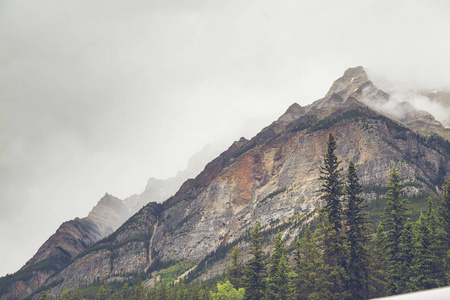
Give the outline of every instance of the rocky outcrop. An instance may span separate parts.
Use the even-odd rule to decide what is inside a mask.
[[[92,210],[87,217],[81,219],[79,218],[63,223],[51,237],[41,246],[33,257],[15,274],[6,277],[2,280],[10,279],[11,283],[10,294],[17,298],[22,298],[30,294],[42,286],[46,280],[64,267],[80,253],[86,249],[91,245],[112,233],[130,217],[130,213],[121,200],[106,193]],[[19,280],[14,280],[14,278],[19,278]]]
[[[74,286],[83,285],[91,283],[95,280],[102,280],[106,278],[117,276],[123,276],[131,273],[142,272],[148,267],[150,256],[149,248],[154,232],[154,227],[157,226],[160,205],[156,203],[150,203],[143,208],[115,232],[107,238],[96,244],[80,254],[74,262],[68,266],[58,274],[51,279],[54,281],[62,281],[60,288],[66,288],[70,289]]]

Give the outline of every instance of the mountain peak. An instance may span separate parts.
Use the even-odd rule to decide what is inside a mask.
[[[367,73],[366,73],[364,68],[362,66],[358,66],[353,68],[348,68],[344,73],[341,79],[348,81],[351,83],[357,79],[362,79],[365,81],[369,80],[368,79]]]
[[[291,122],[299,117],[305,112],[305,108],[301,107],[298,103],[295,103],[291,105],[283,115],[279,117],[278,122],[288,123]]]
[[[345,93],[346,98],[352,93],[356,91],[358,87],[369,81],[369,79],[363,67],[359,66],[358,67],[350,68],[345,71],[342,77],[341,77],[335,81],[328,92],[326,97],[331,95],[335,93],[340,95],[342,97]]]

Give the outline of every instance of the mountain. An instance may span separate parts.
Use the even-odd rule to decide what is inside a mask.
[[[48,278],[56,273],[91,245],[108,236],[118,229],[123,223],[145,205],[151,201],[160,203],[174,195],[184,181],[195,176],[203,169],[207,162],[218,154],[221,145],[206,145],[202,150],[196,153],[190,158],[186,169],[177,173],[175,177],[164,179],[149,178],[144,191],[140,194],[136,194],[122,200],[106,193],[92,209],[86,218],[78,218],[63,223],[49,239],[41,246],[33,257],[15,274],[7,276],[0,280],[0,294],[3,289],[11,289],[15,295],[19,293],[22,297],[28,295],[40,287]]]
[[[291,105],[283,115],[250,140],[242,138],[209,163],[199,175],[184,182],[174,196],[161,203],[152,202],[146,205],[109,236],[92,245],[77,256],[59,272],[36,286],[52,286],[55,294],[64,289],[87,285],[99,280],[123,280],[134,274],[145,274],[149,278],[152,272],[181,261],[189,262],[193,269],[188,278],[206,279],[222,274],[227,263],[226,254],[232,245],[239,244],[245,255],[248,248],[248,232],[257,219],[266,232],[282,229],[290,243],[303,225],[314,220],[313,210],[321,205],[318,178],[328,134],[332,132],[338,142],[336,152],[345,168],[351,159],[355,164],[370,208],[371,218],[377,218],[381,206],[389,171],[394,165],[401,172],[407,195],[411,198],[412,205],[421,206],[425,195],[437,195],[450,169],[450,142],[444,138],[436,135],[426,137],[410,129],[407,122],[393,113],[378,110],[379,104],[388,102],[391,96],[377,88],[370,80],[362,67],[347,69],[342,77],[335,81],[324,97],[305,107],[295,104]],[[20,280],[8,286],[9,295],[24,296],[30,292],[20,288]],[[420,113],[413,107],[408,107],[412,113]],[[444,126],[443,133],[449,131]]]

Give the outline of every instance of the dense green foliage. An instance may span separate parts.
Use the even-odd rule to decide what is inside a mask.
[[[286,256],[284,246],[284,241],[281,232],[278,232],[275,238],[274,243],[274,249],[270,258],[270,266],[268,274],[268,283],[267,288],[266,299],[270,300],[283,299],[287,299],[288,295],[288,272],[289,272],[286,260]]]
[[[342,211],[342,203],[341,199],[343,191],[342,179],[340,177],[341,168],[339,167],[340,163],[335,153],[336,147],[336,142],[333,135],[330,132],[327,144],[327,152],[324,158],[324,165],[321,169],[320,174],[320,178],[323,182],[321,188],[322,194],[321,198],[324,202],[324,210],[326,214],[326,217],[332,229],[338,234],[342,227],[341,219]]]
[[[406,247],[410,247],[410,245],[405,244],[406,240],[404,235],[405,231],[406,213],[405,201],[402,197],[402,187],[400,182],[401,178],[395,167],[391,169],[390,180],[388,184],[389,189],[387,193],[387,203],[385,210],[383,225],[386,231],[385,246],[388,262],[387,277],[388,275],[387,281],[389,285],[387,290],[389,294],[398,294],[406,292],[406,287],[403,283],[408,275],[403,272],[409,267],[404,260],[406,258],[404,251],[407,251]]]
[[[213,300],[243,300],[245,291],[243,288],[236,290],[231,283],[227,280],[224,284],[220,284],[220,282],[217,286],[217,293],[210,292],[211,296]]]
[[[243,264],[241,258],[242,255],[238,246],[235,246],[231,255],[231,262],[227,267],[227,275],[232,285],[238,289],[242,287],[243,285]]]
[[[327,274],[330,274],[330,266],[324,262],[322,253],[318,245],[318,239],[311,231],[309,226],[307,228],[302,239],[297,238],[296,245],[296,249],[294,254],[294,258],[296,263],[294,268],[295,274],[292,280],[291,287],[291,297],[294,299],[329,299],[331,295],[332,282],[328,278]]]
[[[251,242],[249,251],[252,256],[246,265],[244,284],[245,292],[244,299],[248,300],[252,300],[263,299],[266,285],[265,284],[266,268],[265,264],[263,260],[264,253],[262,249],[262,237],[259,224],[257,221],[251,235]]]
[[[354,164],[351,160],[349,164],[345,192],[345,200],[346,205],[344,211],[346,219],[345,233],[347,238],[348,250],[348,262],[347,269],[348,281],[347,288],[352,299],[363,299],[368,297],[368,242],[369,240],[367,215],[364,211],[364,200],[361,196],[362,190],[362,186],[359,181]]]
[[[332,284],[330,293],[341,299],[346,298],[347,290],[346,284],[348,275],[346,271],[347,265],[347,245],[345,239],[342,220],[343,210],[342,204],[344,189],[344,185],[340,175],[342,168],[339,167],[340,161],[335,153],[336,147],[336,142],[333,135],[330,132],[327,144],[327,152],[324,158],[324,165],[321,169],[320,181],[322,180],[321,192],[323,193],[321,198],[324,202],[324,206],[321,212],[323,220],[321,227],[322,234],[320,239],[323,252],[323,257],[324,263],[328,265],[328,278]]]

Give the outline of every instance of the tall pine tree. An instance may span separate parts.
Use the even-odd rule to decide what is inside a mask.
[[[265,284],[264,279],[266,274],[265,269],[265,265],[263,261],[263,257],[264,253],[262,249],[262,235],[260,231],[260,226],[257,220],[251,235],[250,253],[253,257],[247,262],[245,271],[246,275],[245,280],[245,294],[244,299],[249,300],[254,300],[263,299],[265,296]]]
[[[377,226],[376,234],[375,238],[370,249],[369,266],[369,298],[378,298],[386,295],[385,289],[386,285],[386,258],[384,244],[385,246],[385,236],[384,229],[381,222]]]
[[[227,267],[227,274],[231,284],[235,287],[234,288],[238,289],[242,287],[243,275],[243,270],[241,257],[242,255],[238,246],[234,246],[231,256],[231,261],[229,265]]]
[[[450,177],[446,180],[446,184],[443,187],[442,198],[441,205],[439,209],[440,213],[440,222],[442,229],[441,237],[442,243],[441,255],[443,256],[443,264],[445,269],[444,271],[446,274],[446,284],[450,286]]]
[[[288,260],[287,256],[283,252],[283,254],[279,261],[276,274],[275,275],[275,279],[274,281],[278,283],[278,291],[275,298],[277,300],[285,300],[290,299],[290,294],[289,289],[290,283],[289,272],[290,268],[288,264]]]
[[[404,225],[403,231],[400,237],[399,251],[398,255],[399,257],[399,261],[397,261],[395,266],[398,270],[398,279],[396,282],[392,282],[398,294],[416,291],[418,289],[411,280],[411,278],[413,275],[413,267],[415,255],[415,248],[413,226],[414,228],[413,222],[408,218]]]
[[[280,299],[281,295],[284,295],[287,291],[286,285],[288,280],[287,272],[287,266],[286,261],[282,262],[281,263],[282,259],[286,260],[285,256],[284,243],[282,236],[282,234],[279,230],[274,241],[274,248],[270,260],[269,277],[267,291],[267,299],[273,300]]]
[[[324,158],[324,165],[321,169],[320,179],[322,183],[321,189],[322,193],[321,199],[325,202],[322,212],[323,221],[321,225],[323,254],[324,263],[328,266],[330,271],[327,279],[333,283],[333,288],[332,292],[335,297],[344,299],[347,292],[347,276],[346,272],[347,250],[342,226],[342,207],[343,183],[339,173],[343,170],[339,167],[340,161],[335,153],[336,147],[336,142],[333,135],[330,132],[327,144],[327,152]]]
[[[348,248],[348,263],[347,267],[348,281],[347,288],[350,294],[351,299],[368,299],[368,251],[367,246],[369,239],[367,224],[367,215],[364,211],[364,200],[361,196],[362,190],[362,186],[359,181],[354,164],[351,160],[348,169],[347,180],[345,190],[346,205],[344,211],[346,218],[346,233]]]
[[[437,224],[431,199],[429,199],[428,206],[428,210],[426,214],[421,213],[420,218],[416,221],[414,230],[415,242],[415,253],[413,266],[414,270],[413,282],[417,290],[431,289],[445,285],[445,275],[444,264],[442,264],[441,246],[439,241]]]
[[[402,198],[402,188],[400,175],[397,171],[395,167],[393,167],[390,173],[390,178],[388,184],[388,191],[386,195],[387,201],[385,209],[383,225],[386,231],[385,245],[384,245],[387,258],[387,281],[386,290],[389,296],[405,292],[396,284],[400,282],[405,274],[402,274],[403,264],[403,255],[400,248],[401,238],[406,220],[406,213],[405,202],[407,201]]]
[[[342,213],[342,206],[341,199],[343,192],[343,188],[342,180],[340,177],[341,168],[339,167],[340,163],[335,153],[336,147],[336,142],[332,134],[330,132],[327,144],[327,152],[324,158],[324,166],[321,167],[320,176],[320,180],[322,180],[321,192],[323,193],[321,198],[325,203],[324,208],[329,223],[333,230],[339,232],[342,227],[341,217]]]
[[[332,293],[333,283],[329,281],[327,276],[330,272],[330,266],[324,263],[321,251],[318,246],[317,238],[314,236],[309,227],[307,227],[302,238],[302,239],[297,238],[294,259],[296,262],[294,269],[295,273],[291,286],[291,298],[296,300],[317,299],[331,299],[333,295]]]

